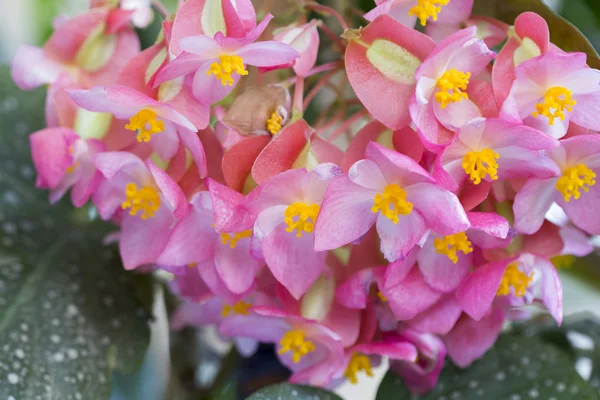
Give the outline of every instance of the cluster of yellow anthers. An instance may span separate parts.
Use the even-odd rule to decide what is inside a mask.
[[[232,86],[234,82],[231,74],[236,73],[241,76],[248,75],[248,72],[245,68],[242,57],[235,55],[221,55],[219,58],[219,62],[212,62],[207,72],[207,76],[214,75],[216,79],[220,79],[223,86]]]
[[[220,235],[222,243],[222,244],[226,245],[229,243],[230,248],[235,248],[239,240],[246,238],[250,238],[252,235],[252,231],[251,229],[243,231],[234,233],[221,233]]]
[[[407,194],[398,184],[390,184],[385,187],[383,193],[375,195],[374,204],[371,210],[374,213],[382,212],[381,214],[396,224],[399,222],[399,215],[407,215],[411,213],[413,208],[413,204],[406,200]]]
[[[138,211],[143,213],[139,216],[144,220],[154,217],[155,212],[159,209],[161,202],[158,192],[153,187],[142,187],[139,191],[135,183],[129,183],[125,189],[126,200],[121,205],[124,210],[129,208],[130,210],[129,214],[133,216],[137,215]]]
[[[276,135],[280,131],[282,127],[283,117],[278,114],[277,111],[274,111],[269,118],[266,123],[267,127],[267,131],[273,135]]]
[[[569,89],[562,87],[552,87],[546,92],[543,102],[536,105],[536,111],[531,114],[535,117],[537,117],[541,115],[547,117],[550,125],[554,125],[555,119],[558,118],[565,121],[565,112],[572,112],[573,108],[577,102],[572,97],[572,93]]]
[[[466,73],[455,69],[451,69],[446,71],[438,80],[436,85],[439,90],[435,95],[436,100],[442,109],[446,108],[451,103],[457,103],[469,99],[468,94],[462,91],[467,89],[471,75],[470,71]]]
[[[437,21],[438,15],[442,10],[442,7],[448,4],[450,0],[417,0],[417,5],[410,9],[408,15],[411,16],[415,16],[419,19],[422,26],[426,25],[428,19],[431,18],[432,20]]]
[[[508,265],[503,275],[501,283],[497,292],[498,295],[505,296],[511,294],[511,288],[514,288],[514,295],[518,297],[523,297],[525,294],[527,289],[531,283],[533,278],[533,272],[529,276],[520,270],[516,261]]]
[[[252,304],[243,301],[239,301],[232,306],[225,304],[223,305],[221,314],[223,318],[235,315],[249,315],[249,310],[252,306]]]
[[[373,378],[373,374],[370,359],[366,355],[354,352],[351,358],[345,371],[344,376],[353,384],[358,384],[357,374],[361,371],[365,371],[366,375]]]
[[[292,361],[297,364],[304,356],[311,352],[315,351],[316,348],[313,342],[306,340],[304,333],[298,330],[291,330],[287,332],[280,341],[280,345],[281,347],[278,353],[281,355],[292,351]]]
[[[465,232],[461,232],[456,234],[444,236],[443,238],[436,238],[434,241],[435,252],[446,255],[455,265],[458,261],[458,257],[457,252],[462,251],[465,255],[473,252],[472,244],[469,240]]]
[[[596,174],[584,164],[579,164],[564,170],[562,176],[556,181],[556,188],[563,196],[565,201],[568,202],[572,199],[578,200],[581,195],[580,189],[584,189],[584,192],[588,192],[590,187],[594,186],[596,183]]]
[[[496,160],[500,158],[500,155],[492,150],[487,148],[480,151],[472,151],[467,153],[463,158],[462,167],[473,183],[477,185],[481,183],[482,179],[489,175],[492,180],[498,180],[498,170],[499,166]]]
[[[157,113],[149,109],[145,109],[140,111],[132,117],[130,119],[130,123],[125,126],[127,130],[139,132],[137,138],[139,142],[150,142],[151,136],[160,132],[164,131],[164,122],[157,119]]]
[[[286,229],[287,232],[297,231],[297,237],[302,237],[302,232],[313,233],[316,221],[321,207],[317,204],[308,204],[300,202],[296,202],[287,207],[284,214],[284,221],[288,226]]]

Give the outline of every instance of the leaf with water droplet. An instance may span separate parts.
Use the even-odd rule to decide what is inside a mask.
[[[49,204],[47,191],[36,189],[29,150],[28,134],[44,127],[44,90],[24,93],[12,85],[8,68],[2,67],[0,73],[0,214],[0,399],[75,399],[79,398],[110,399],[112,371],[133,372],[140,366],[149,340],[148,313],[134,295],[134,277],[122,269],[115,247],[103,247],[102,240],[111,228],[107,223],[81,218],[67,199],[54,206]]]
[[[245,400],[281,400],[279,399],[292,400],[342,400],[340,397],[333,393],[323,389],[301,385],[296,385],[285,383],[280,384],[271,385],[256,392]]]

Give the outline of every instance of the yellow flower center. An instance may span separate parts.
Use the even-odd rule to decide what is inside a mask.
[[[498,178],[497,174],[499,166],[496,160],[501,156],[490,149],[484,149],[480,151],[472,151],[467,153],[463,158],[462,167],[475,185],[480,184],[482,179],[489,175],[492,180],[497,180]]]
[[[572,93],[569,89],[562,87],[552,87],[546,92],[543,102],[536,105],[536,111],[532,113],[533,117],[537,117],[542,115],[548,118],[550,126],[554,124],[556,118],[565,119],[565,111],[570,113],[577,102],[572,99]]]
[[[278,114],[277,111],[274,111],[269,118],[266,123],[267,127],[267,131],[273,135],[273,136],[277,134],[281,129],[282,127],[283,117]]]
[[[558,255],[551,258],[551,261],[553,264],[557,269],[562,268],[571,268],[574,264],[576,260],[576,257],[572,255],[564,254],[566,255]]]
[[[232,249],[236,247],[238,241],[245,238],[250,238],[252,235],[252,231],[251,229],[240,232],[232,233],[222,233],[220,234],[221,240],[223,245],[227,245],[229,243],[230,248],[232,248]]]
[[[303,232],[309,233],[313,232],[316,220],[320,210],[320,206],[317,204],[309,204],[298,202],[296,202],[287,207],[285,211],[285,217],[284,221],[288,226],[286,229],[287,232],[297,231],[297,237],[302,237]]]
[[[380,291],[379,292],[378,290],[376,294],[380,301],[385,302],[389,301],[388,300],[386,296]]]
[[[518,264],[514,262],[507,266],[500,285],[497,292],[497,295],[504,296],[511,294],[511,286],[514,290],[514,295],[518,297],[523,297],[533,278],[533,272],[528,276],[523,272],[518,269]]]
[[[373,375],[370,360],[366,355],[354,352],[349,362],[344,375],[352,384],[358,384],[357,374],[361,371],[365,371],[366,375],[373,378]]]
[[[417,5],[410,9],[408,15],[411,16],[417,16],[422,26],[425,26],[428,18],[432,18],[433,21],[437,21],[438,14],[441,12],[443,6],[447,5],[450,0],[417,0]]]
[[[249,315],[249,310],[252,306],[252,304],[243,301],[239,301],[232,306],[224,303],[221,314],[223,318],[233,315]]]
[[[461,232],[453,235],[448,235],[443,238],[436,238],[434,241],[434,246],[437,253],[446,255],[455,265],[458,261],[457,252],[461,251],[465,254],[473,253],[472,243],[469,241],[465,232]]]
[[[128,130],[138,132],[137,138],[138,142],[150,142],[151,136],[160,132],[164,131],[164,122],[160,120],[157,120],[157,113],[151,110],[145,109],[138,112],[137,114],[130,118],[130,123],[124,127]]]
[[[304,356],[311,352],[315,351],[316,348],[313,342],[306,340],[305,339],[304,333],[298,330],[291,330],[286,333],[280,341],[281,348],[278,352],[280,355],[285,354],[291,351],[293,353],[292,360],[294,363],[298,363]]]
[[[142,211],[141,217],[144,221],[148,218],[154,217],[154,213],[159,209],[161,202],[158,192],[154,188],[148,187],[144,187],[138,190],[136,184],[130,182],[125,189],[126,199],[122,204],[122,209],[126,209],[130,208],[129,214],[133,216],[137,215],[138,212]]]
[[[247,70],[246,70],[241,57],[236,55],[221,55],[219,58],[219,62],[213,62],[207,72],[207,76],[214,75],[216,79],[220,79],[223,86],[231,86],[234,82],[232,75],[235,71],[241,76],[249,75]]]
[[[584,192],[588,192],[590,187],[594,186],[596,183],[596,174],[584,164],[579,164],[563,171],[563,174],[556,183],[556,188],[563,196],[565,201],[569,202],[571,198],[578,200],[581,196],[580,188],[584,190]]]
[[[392,221],[396,224],[400,221],[398,215],[409,215],[413,208],[413,204],[406,200],[406,193],[398,184],[390,184],[385,187],[383,193],[375,195],[374,204],[371,210],[374,213],[381,212],[381,214]]]
[[[453,68],[446,71],[438,80],[436,85],[439,90],[435,95],[436,101],[442,105],[439,106],[443,109],[447,107],[450,103],[457,103],[469,99],[468,94],[462,91],[466,90],[471,76],[470,72],[464,73]]]

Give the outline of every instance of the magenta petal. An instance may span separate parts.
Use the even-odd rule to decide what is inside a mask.
[[[288,45],[287,44],[275,41],[264,41],[250,44],[237,51],[236,54],[242,58],[245,64],[261,67],[269,67],[288,64],[299,57],[300,55],[297,50]]]
[[[365,268],[352,275],[348,280],[338,286],[336,290],[336,298],[337,302],[345,307],[352,309],[366,309],[369,298],[371,285],[375,280],[373,268]]]
[[[318,252],[313,250],[314,235],[303,232],[302,237],[297,237],[295,232],[286,232],[286,224],[280,224],[274,231],[261,241],[261,245],[267,265],[275,277],[282,285],[286,287],[295,298],[299,299],[321,274],[325,265],[326,252]]]
[[[448,350],[448,354],[454,363],[460,367],[465,368],[482,356],[490,349],[497,339],[504,323],[504,313],[500,310],[495,310],[479,321],[473,320],[464,315],[458,322],[453,330],[445,336],[444,341]]]
[[[514,216],[514,228],[519,232],[527,234],[532,234],[538,231],[544,221],[545,215],[552,204],[560,195],[556,189],[556,179],[530,179],[519,191],[516,196],[513,204]]]
[[[161,192],[171,207],[174,211],[175,216],[179,217],[183,213],[185,212],[188,204],[187,201],[186,196],[178,185],[166,172],[154,165],[154,164],[149,158],[146,162],[146,164]]]
[[[427,332],[440,335],[445,335],[452,329],[458,320],[462,313],[462,309],[458,304],[453,294],[449,294],[442,297],[437,303],[414,318],[406,322],[413,328],[422,332]]]
[[[255,276],[262,264],[250,256],[250,239],[241,239],[232,250],[228,244],[218,243],[215,255],[215,264],[217,272],[229,290],[235,293],[240,294],[249,290],[254,282]]]
[[[412,202],[415,208],[423,217],[428,227],[437,233],[444,235],[448,235],[466,231],[470,225],[466,214],[456,195],[435,185],[427,183],[422,183],[406,187],[407,196],[407,200]]]
[[[383,294],[388,299],[388,303],[394,314],[398,320],[402,321],[411,319],[437,302],[441,294],[431,289],[424,280],[419,269],[413,268],[403,281],[388,286],[387,282]]]
[[[511,260],[505,260],[480,266],[468,275],[456,291],[456,297],[458,302],[465,312],[472,318],[477,321],[483,318],[489,311],[495,298],[505,270]]]
[[[434,181],[430,174],[413,159],[405,155],[385,147],[375,142],[370,142],[367,146],[365,153],[365,158],[376,163],[388,184],[396,183],[403,187],[424,182],[429,183],[433,183]]]
[[[499,215],[494,213],[474,212],[469,212],[467,215],[472,229],[480,231],[492,236],[503,239],[507,237],[509,230],[509,224],[507,220]]]
[[[362,187],[353,183],[346,177],[342,176],[335,179],[328,186],[315,227],[315,250],[328,250],[340,247],[356,240],[365,234],[375,223],[378,215],[371,211],[376,192]]]
[[[55,188],[63,178],[68,168],[71,164],[73,160],[69,153],[69,146],[78,138],[77,134],[73,130],[65,128],[51,128],[38,131],[32,134],[29,138],[33,163],[38,174],[36,186],[40,188]]]
[[[600,184],[596,184],[590,188],[588,192],[582,192],[581,197],[576,200],[572,198],[569,202],[564,201],[562,195],[558,194],[558,203],[564,210],[569,217],[576,226],[590,234],[596,235],[600,234],[600,211],[598,208],[598,204],[600,204]],[[596,169],[594,173],[599,174],[600,170]]]
[[[155,262],[169,240],[171,229],[175,222],[173,214],[169,208],[165,206],[161,206],[154,216],[146,220],[142,220],[139,215],[135,216],[127,215],[123,220],[121,226],[121,233],[119,243],[120,253],[125,269],[133,269],[141,265]]]
[[[418,259],[418,264],[426,282],[434,289],[441,292],[447,293],[456,289],[468,273],[472,263],[472,254],[464,254],[458,251],[458,262],[454,263],[444,254],[437,253],[434,244],[435,236],[431,235],[423,247],[419,252]]]
[[[206,156],[205,153],[204,148],[197,133],[182,127],[178,129],[179,139],[180,137],[181,142],[186,149],[189,150],[195,165],[198,170],[200,178],[205,178],[208,173]]]
[[[541,290],[542,300],[547,309],[559,325],[562,323],[563,315],[563,292],[561,280],[553,264],[548,260],[542,257],[536,257],[535,262],[535,268],[541,271]]]
[[[365,344],[359,344],[353,347],[353,350],[364,354],[373,355],[378,355],[390,358],[392,360],[404,360],[412,362],[416,362],[418,356],[418,352],[414,345],[408,342],[398,341],[384,341],[382,342],[376,342]]]
[[[419,213],[412,212],[408,215],[399,217],[399,221],[397,224],[380,214],[378,217],[376,225],[377,231],[381,240],[380,248],[385,258],[391,262],[405,258],[410,251],[421,239],[427,231],[425,222]]]

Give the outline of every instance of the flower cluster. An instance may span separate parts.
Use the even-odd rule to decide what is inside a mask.
[[[183,300],[172,326],[213,324],[223,336],[232,338],[244,355],[252,352],[258,342],[275,343],[280,360],[293,371],[291,381],[328,387],[365,378],[384,356],[413,392],[422,393],[434,387],[447,355],[457,366],[467,366],[491,348],[506,320],[527,318],[531,306],[542,306],[561,324],[562,289],[556,268],[591,252],[590,236],[600,234],[600,185],[595,185],[600,168],[600,71],[587,67],[585,53],[566,53],[549,42],[548,24],[538,15],[524,12],[511,27],[493,19],[470,16],[474,0],[376,0],[376,7],[365,15],[367,27],[345,30],[340,40],[323,21],[301,18],[296,24],[265,33],[273,15],[255,10],[250,0],[187,0],[166,20],[156,44],[142,51],[132,26],[149,22],[150,4],[124,1],[94,1],[86,14],[55,21],[55,32],[43,48],[22,47],[13,62],[13,79],[24,90],[47,84],[46,128],[30,135],[38,187],[49,189],[54,203],[69,190],[77,208],[91,201],[101,217],[119,226],[118,244],[125,269],[167,270],[173,291]],[[303,109],[325,88],[337,89],[340,113],[326,110],[310,125],[303,117]],[[340,60],[316,66],[321,29],[336,47],[320,51],[340,55]],[[318,10],[328,7],[308,2],[304,7]],[[349,117],[349,104],[362,109]],[[348,81],[354,93],[342,90]],[[489,49],[504,44],[498,54]],[[425,34],[413,28],[424,24]]]

